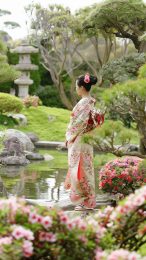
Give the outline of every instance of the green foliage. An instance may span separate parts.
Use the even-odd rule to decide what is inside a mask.
[[[96,221],[104,227],[107,228],[108,233],[110,232],[115,240],[115,245],[119,248],[123,248],[127,249],[131,251],[136,251],[142,247],[143,244],[143,249],[145,248],[146,242],[145,216],[146,204],[146,196],[145,198],[146,191],[146,187],[144,186],[143,186],[132,194],[126,197],[126,199],[118,203],[118,205],[116,208],[108,207],[98,212],[95,217]],[[142,252],[141,250],[138,251]],[[142,251],[145,252],[145,250]]]
[[[146,79],[142,79],[144,78],[133,81],[131,80],[130,80],[122,84],[117,84],[111,89],[106,90],[103,94],[102,98],[105,100],[106,104],[111,104],[109,103],[116,99],[119,100],[124,96],[129,98],[133,96],[134,97],[141,98],[139,99],[145,100],[146,98],[146,90],[145,92]]]
[[[18,121],[12,117],[6,115],[0,114],[0,125],[4,125],[9,127],[13,127],[18,124]]]
[[[0,83],[2,83],[12,81],[18,77],[19,73],[19,72],[16,71],[13,67],[8,64],[6,54],[6,47],[2,41],[0,41],[0,68],[1,66],[0,73]]]
[[[41,79],[40,74],[39,68],[40,64],[40,54],[38,53],[34,53],[36,54],[32,54],[31,57],[31,62],[34,64],[38,66],[38,70],[32,71],[30,73],[30,78],[34,81],[32,85],[30,85],[29,89],[29,93],[32,95],[36,93],[37,89],[39,88]]]
[[[124,82],[130,79],[136,79],[136,78],[138,75],[138,71],[142,64],[143,65],[146,61],[146,56],[144,53],[138,54],[140,53],[136,53],[129,55],[109,62],[105,65],[104,65],[101,70],[101,75],[103,80],[103,84],[101,85],[108,87],[117,83]],[[141,67],[140,74],[142,77],[141,73],[143,72],[143,69]]]
[[[146,6],[142,0],[106,0],[95,8],[95,6],[94,5],[91,13],[87,18],[84,24],[84,28],[88,29],[89,28],[94,28],[94,30],[98,30],[102,31],[106,34],[110,34],[117,37],[123,38],[127,38],[132,40],[134,44],[136,49],[140,50],[140,43],[139,36],[143,35],[146,29],[146,18],[145,16]]]
[[[114,121],[106,120],[104,124],[100,127],[96,129],[93,136],[95,137],[93,139],[96,145],[98,142],[99,144],[104,140],[105,144],[106,143],[114,142],[111,144],[113,145],[117,144],[117,141],[123,145],[130,142],[131,139],[133,135],[133,132],[128,129],[126,129],[121,121]],[[92,134],[91,136],[87,134],[84,138],[85,141],[89,141],[91,139],[92,141]]]
[[[140,67],[138,75],[139,78],[146,78],[146,64],[144,64],[144,65]]]
[[[56,87],[52,85],[47,86],[41,87],[37,90],[36,94],[39,96],[43,103],[43,105],[51,107],[56,107],[65,108],[65,107],[62,103],[60,99],[59,93]]]
[[[23,106],[22,101],[18,98],[9,94],[4,93],[0,93],[0,113],[13,112],[20,112],[22,110]]]

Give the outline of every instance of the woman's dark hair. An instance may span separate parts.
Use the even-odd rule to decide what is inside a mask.
[[[87,90],[85,91],[90,91],[92,85],[95,85],[97,82],[97,77],[93,76],[88,73],[84,74],[86,75],[82,75],[77,78],[77,84],[80,88],[82,86]]]

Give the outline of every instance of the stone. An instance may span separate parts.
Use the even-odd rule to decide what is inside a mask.
[[[19,125],[24,126],[28,125],[27,124],[27,119],[25,115],[21,114],[9,114],[9,116],[10,116],[18,121]]]
[[[57,118],[55,116],[51,115],[49,115],[48,118],[49,121],[53,121]]]
[[[44,154],[44,157],[45,161],[49,161],[54,159],[54,157],[53,156],[48,154]]]
[[[26,153],[26,158],[30,160],[44,160],[44,156],[38,153],[28,153],[27,155]]]
[[[0,163],[3,165],[26,165],[30,163],[29,160],[26,159],[25,156],[8,156],[6,157],[0,157]]]
[[[29,140],[33,141],[31,142],[34,143],[39,141],[39,137],[35,134],[31,132],[29,132],[25,134],[31,139]]]
[[[0,131],[0,137],[4,138],[6,140],[12,137],[17,137],[19,140],[23,145],[24,150],[27,151],[32,151],[34,150],[34,146],[29,137],[24,133],[18,130],[14,129],[8,129],[4,131]]]
[[[139,151],[139,145],[130,144],[128,147],[127,151],[131,152],[138,151]]]
[[[5,151],[7,151],[8,155],[10,155],[19,156],[24,154],[24,150],[22,142],[16,137],[14,136],[12,137],[11,137],[5,140],[3,143],[5,147]],[[3,157],[3,154],[2,155]]]

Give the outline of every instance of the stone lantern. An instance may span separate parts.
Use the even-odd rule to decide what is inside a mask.
[[[18,85],[18,96],[21,98],[25,98],[29,93],[29,85],[33,84],[33,80],[30,79],[30,71],[33,70],[37,70],[38,68],[38,66],[31,64],[31,56],[29,56],[33,53],[38,53],[38,49],[31,46],[27,43],[22,43],[22,44],[14,49],[11,49],[11,52],[14,53],[18,53],[19,55],[19,64],[15,65],[15,68],[21,72],[21,76],[13,82]]]

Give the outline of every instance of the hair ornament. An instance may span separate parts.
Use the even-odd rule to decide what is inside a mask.
[[[90,77],[89,73],[86,73],[84,77],[84,81],[85,83],[89,83],[90,81]]]

